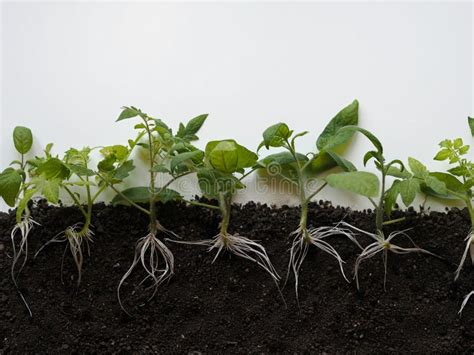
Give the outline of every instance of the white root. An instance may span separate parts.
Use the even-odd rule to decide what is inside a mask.
[[[125,308],[122,302],[120,294],[120,290],[123,284],[133,271],[138,264],[141,264],[145,271],[146,277],[139,283],[142,284],[147,280],[151,278],[153,282],[149,288],[153,288],[153,292],[149,299],[150,300],[154,297],[159,286],[164,282],[170,279],[174,273],[174,257],[172,253],[165,244],[158,239],[155,234],[150,233],[146,236],[141,238],[137,241],[133,263],[121,279],[117,288],[117,295],[119,304],[122,309],[127,315],[132,316]],[[163,232],[170,232],[163,228]],[[161,263],[163,266],[159,267]]]
[[[248,260],[254,262],[261,267],[271,276],[275,283],[279,283],[280,277],[270,260],[264,247],[260,244],[248,238],[235,234],[233,235],[228,233],[226,234],[220,233],[208,240],[192,241],[173,241],[181,244],[198,245],[207,246],[209,252],[216,248],[217,252],[212,262],[216,260],[222,251],[225,250],[231,253]]]
[[[405,233],[407,230],[391,232],[387,238],[382,235],[365,231],[351,225],[345,222],[341,222],[343,225],[368,236],[375,240],[374,242],[365,247],[359,255],[356,260],[354,271],[354,276],[358,290],[360,289],[359,280],[359,270],[362,262],[371,258],[381,252],[382,254],[384,265],[384,290],[386,290],[387,266],[388,250],[397,254],[406,254],[415,252],[422,253],[437,257],[437,255],[426,250],[418,247],[410,237]],[[397,237],[405,237],[412,243],[413,247],[409,248],[406,248],[395,245],[391,241]]]
[[[474,249],[474,234],[472,230],[471,230],[465,239],[466,243],[465,249],[460,262],[457,269],[456,268],[455,276],[454,280],[456,281],[459,277],[461,271],[468,254],[468,252],[470,252],[471,260],[474,264],[474,255],[473,257]]]
[[[468,302],[472,295],[474,295],[474,291],[472,291],[467,295],[466,295],[463,301],[459,311],[458,312],[459,315],[461,315],[464,308]]]
[[[36,252],[35,257],[45,248],[49,245],[55,243],[62,243],[66,242],[69,243],[65,247],[61,262],[61,280],[64,284],[63,277],[64,261],[68,246],[72,256],[78,272],[77,286],[79,287],[82,277],[83,253],[83,241],[86,245],[89,256],[90,252],[89,242],[92,242],[92,238],[95,234],[88,228],[85,230],[81,230],[82,223],[78,223],[69,227],[64,231],[58,234],[45,244]]]
[[[359,247],[362,248],[353,235],[352,231],[342,228],[337,225],[333,227],[325,226],[317,228],[304,229],[300,228],[290,234],[295,235],[290,252],[290,257],[285,285],[288,280],[290,272],[292,270],[295,280],[295,290],[297,301],[298,299],[298,295],[299,275],[302,264],[307,254],[309,246],[312,245],[327,253],[332,256],[338,261],[341,272],[345,280],[349,282],[344,272],[343,263],[345,263],[333,246],[328,243],[324,239],[331,236],[338,236],[342,235],[347,237]]]
[[[35,225],[40,225],[30,217],[24,216],[20,222],[16,224],[12,230],[11,234],[11,238],[13,251],[13,257],[11,269],[11,277],[16,288],[31,317],[32,316],[32,312],[22,293],[19,289],[18,282],[18,278],[22,271],[27,261],[28,255],[28,238],[29,234]],[[24,256],[23,261],[20,266],[19,270],[15,273],[16,267],[22,255]],[[16,241],[18,235],[20,238],[18,245],[18,249]]]

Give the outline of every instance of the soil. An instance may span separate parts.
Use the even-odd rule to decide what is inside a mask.
[[[20,279],[21,288],[33,311],[33,318],[29,317],[14,288],[10,276],[11,254],[10,231],[14,221],[13,213],[0,214],[0,353],[116,353],[145,352],[168,353],[366,353],[407,352],[468,353],[474,351],[474,300],[467,304],[461,318],[458,313],[463,297],[474,288],[474,268],[466,263],[459,280],[453,283],[453,273],[464,249],[464,239],[469,230],[469,219],[466,210],[452,209],[445,213],[435,212],[418,214],[411,210],[394,212],[394,218],[404,216],[406,220],[387,229],[392,230],[411,229],[407,232],[419,246],[442,256],[444,260],[421,254],[389,255],[386,292],[383,287],[383,260],[379,255],[363,264],[360,275],[361,291],[343,279],[336,261],[322,251],[311,248],[301,270],[298,307],[291,277],[282,292],[287,304],[286,308],[272,279],[256,264],[224,253],[213,263],[214,252],[209,253],[204,247],[167,243],[175,255],[175,275],[168,284],[162,285],[153,300],[146,302],[147,290],[136,286],[143,275],[135,273],[123,287],[122,293],[126,306],[135,314],[131,319],[121,311],[116,298],[116,286],[132,261],[135,241],[147,233],[147,219],[141,212],[127,207],[95,206],[93,223],[95,234],[90,256],[85,257],[81,286],[75,289],[76,272],[68,254],[66,259],[63,285],[60,278],[61,258],[65,246],[51,244],[33,260],[34,251],[67,227],[82,220],[78,210],[71,207],[53,207],[41,202],[32,210],[33,218],[42,226],[36,226],[30,236],[30,257]],[[299,208],[275,208],[250,202],[244,206],[233,206],[230,231],[262,242],[280,274],[285,278],[291,242],[289,235],[297,227]],[[179,204],[159,205],[160,222],[186,240],[197,240],[215,236],[220,218],[216,211]],[[352,211],[320,201],[311,205],[309,218],[314,227],[334,224],[342,219],[362,229],[373,231],[374,214],[370,211]],[[342,237],[333,237],[330,242],[346,261],[345,270],[351,276],[355,259],[359,251],[355,245]],[[365,237],[358,237],[363,246],[371,241]]]

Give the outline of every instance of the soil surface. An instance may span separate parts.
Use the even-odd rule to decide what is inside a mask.
[[[469,228],[468,212],[455,209],[443,213],[435,212],[420,214],[410,211],[395,211],[393,218],[406,216],[406,221],[387,227],[387,232],[411,228],[407,232],[417,245],[441,256],[445,261],[423,254],[389,255],[386,292],[383,287],[383,260],[380,254],[363,264],[360,271],[360,293],[352,280],[353,266],[360,249],[342,236],[328,239],[346,262],[345,269],[351,283],[345,281],[334,258],[312,246],[302,267],[299,291],[299,307],[296,301],[292,276],[282,291],[287,307],[271,278],[256,264],[225,253],[212,263],[216,251],[208,253],[205,247],[167,243],[175,257],[175,274],[169,283],[161,286],[154,299],[148,302],[149,290],[137,285],[144,275],[138,271],[125,283],[122,292],[125,306],[135,315],[131,318],[121,312],[116,295],[117,285],[133,259],[135,241],[147,234],[147,218],[139,211],[127,207],[95,206],[93,222],[95,235],[89,256],[85,256],[81,286],[76,290],[76,272],[70,256],[66,254],[63,285],[60,273],[64,245],[56,244],[47,247],[33,261],[33,253],[46,242],[69,226],[81,221],[81,214],[73,207],[50,207],[41,202],[32,211],[32,216],[41,225],[35,227],[30,236],[30,257],[20,278],[21,288],[33,312],[31,319],[10,280],[11,253],[10,233],[14,220],[13,213],[0,215],[0,353],[119,353],[142,352],[198,354],[203,353],[359,353],[416,352],[469,353],[474,351],[474,298],[466,307],[461,317],[457,314],[464,296],[474,288],[474,269],[467,261],[458,281],[453,283],[453,274],[462,254]],[[284,282],[291,243],[290,233],[297,228],[299,209],[287,207],[277,208],[251,203],[233,208],[230,231],[262,242]],[[175,203],[158,206],[161,224],[187,240],[212,238],[218,231],[219,212]],[[367,231],[374,231],[374,214],[370,211],[357,212],[320,202],[311,204],[309,220],[314,227],[330,225],[343,220]],[[365,246],[371,242],[367,237],[358,236],[360,243]],[[408,241],[400,239],[400,245],[409,246]]]

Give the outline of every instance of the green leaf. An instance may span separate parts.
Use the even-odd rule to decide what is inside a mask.
[[[439,151],[433,159],[439,161],[443,161],[447,159],[451,156],[452,153],[451,153],[450,149],[443,149]]]
[[[170,165],[171,171],[175,171],[176,168],[181,164],[187,161],[192,160],[202,160],[204,156],[204,152],[203,152],[199,150],[194,150],[196,151],[187,152],[176,155],[171,158]]]
[[[133,187],[124,190],[120,193],[133,202],[138,203],[148,203],[150,199],[150,191],[149,187],[143,187]],[[111,202],[114,205],[120,204],[125,205],[130,205],[128,201],[118,193]]]
[[[161,164],[157,164],[153,166],[151,170],[152,172],[165,173],[170,173],[170,171],[165,165]]]
[[[23,213],[32,197],[36,194],[37,190],[38,189],[34,188],[32,189],[28,189],[20,200],[17,207],[16,214],[16,221],[18,222],[22,220]]]
[[[409,156],[408,161],[408,162],[410,169],[416,178],[425,179],[429,174],[429,172],[425,165],[424,165],[419,161]]]
[[[17,126],[16,128],[15,126],[13,133],[13,137],[14,145],[17,151],[21,154],[25,154],[31,149],[33,142],[33,138],[31,130],[29,128],[21,126]]]
[[[182,135],[176,134],[180,137],[193,136],[199,131],[206,120],[208,116],[208,114],[203,114],[196,117],[195,117],[188,122],[184,130],[184,134]]]
[[[474,118],[472,117],[468,117],[468,122],[471,132],[471,133],[474,138]]]
[[[213,141],[208,143],[206,147],[206,156],[213,168],[225,173],[232,173],[240,171],[247,167],[252,167],[257,162],[258,156],[246,148],[240,145],[235,140],[225,140],[221,141]]]
[[[424,181],[425,185],[439,195],[448,195],[448,191],[446,187],[445,183],[437,179],[436,177],[430,175],[426,177]]]
[[[389,167],[387,170],[387,175],[403,179],[411,178],[412,176],[412,174],[405,169],[406,170],[401,171],[401,169],[397,167],[393,166],[389,166]]]
[[[219,172],[220,171],[204,168],[199,170],[197,174],[199,186],[203,194],[208,197],[213,198],[218,198],[220,193],[228,193],[233,194],[236,190],[244,187],[240,180],[239,180],[231,174]]]
[[[15,206],[16,198],[18,195],[22,182],[22,178],[19,172],[12,168],[6,168],[0,175],[0,195],[8,206],[13,207]]]
[[[383,147],[381,143],[375,135],[374,135],[369,131],[363,128],[361,128],[357,126],[347,126],[340,129],[338,135],[339,133],[341,134],[346,131],[351,132],[357,131],[366,136],[371,142],[377,150],[379,154],[383,154]]]
[[[101,149],[100,152],[104,157],[113,156],[119,161],[122,161],[127,158],[129,154],[129,150],[126,146],[120,145],[113,145],[111,146],[107,146]]]
[[[446,188],[451,191],[461,193],[465,193],[465,189],[462,182],[461,182],[455,177],[449,174],[441,172],[434,172],[429,174],[445,184]]]
[[[61,180],[59,179],[51,179],[47,180],[45,179],[43,183],[42,189],[42,193],[45,198],[51,203],[56,204],[59,202],[59,189]]]
[[[369,172],[356,171],[354,172],[346,172],[328,175],[325,180],[330,186],[341,189],[353,192],[360,195],[368,197],[374,197],[378,195],[379,189],[379,181],[378,177],[374,174]]]
[[[266,167],[273,164],[282,166],[290,164],[296,163],[296,161],[294,157],[290,152],[286,151],[284,152],[283,152],[272,154],[266,157],[259,162],[260,167],[261,166]],[[296,155],[298,161],[304,162],[308,161],[308,159],[305,155],[298,153]]]
[[[319,150],[327,150],[336,147],[345,143],[353,136],[354,132],[349,130],[345,131],[340,131],[340,128],[347,126],[354,126],[358,124],[358,110],[359,104],[357,100],[354,100],[351,104],[342,109],[328,124],[318,138],[316,145]]]
[[[357,169],[352,163],[333,151],[326,151],[327,154],[329,154],[336,164],[346,172],[357,171]]]
[[[66,165],[62,161],[57,158],[50,158],[40,165],[37,170],[37,174],[42,174],[47,179],[55,179],[53,178],[65,179],[69,177],[70,172]]]
[[[389,218],[396,202],[399,194],[399,188],[400,182],[399,180],[395,180],[390,188],[386,191],[384,201],[384,209],[385,213]]]
[[[114,179],[121,180],[123,180],[128,177],[130,172],[134,170],[135,167],[133,163],[133,160],[128,160],[121,164],[115,171],[113,175]]]
[[[268,149],[270,147],[280,147],[284,145],[285,141],[291,136],[292,132],[289,128],[285,123],[278,123],[273,125],[266,129],[263,133],[263,137],[264,141],[259,147],[259,150],[262,146],[262,144]]]
[[[66,164],[67,168],[73,173],[79,176],[93,176],[96,174],[92,170],[80,165],[68,164]]]
[[[403,202],[407,207],[411,205],[414,200],[419,189],[420,184],[419,180],[413,178],[411,179],[404,180],[399,183],[399,191]]]
[[[176,191],[168,188],[164,188],[160,193],[156,195],[155,200],[155,201],[159,201],[163,203],[165,203],[178,200],[182,198],[182,196]]]
[[[107,155],[104,159],[99,162],[97,166],[99,171],[108,173],[114,169],[114,164],[115,164],[117,160],[115,156],[113,155]]]
[[[116,121],[116,122],[121,121],[127,119],[133,118],[141,114],[141,112],[139,109],[135,108],[133,106],[131,107],[123,107],[121,113]]]

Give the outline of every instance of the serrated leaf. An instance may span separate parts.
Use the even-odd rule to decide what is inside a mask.
[[[196,139],[194,138],[198,138],[194,135],[200,130],[202,126],[205,122],[208,116],[208,114],[203,114],[196,117],[195,117],[188,122],[182,134],[180,135],[178,130],[178,132],[177,136],[185,138],[186,137],[191,141]]]
[[[66,164],[67,168],[73,173],[79,176],[93,176],[96,174],[92,170],[80,165],[68,164]]]
[[[15,126],[13,133],[13,137],[14,145],[17,151],[21,154],[25,154],[31,149],[33,142],[33,138],[31,130],[29,128],[21,126],[17,126],[16,128]]]
[[[356,172],[346,172],[328,175],[325,180],[329,185],[335,188],[341,189],[353,192],[360,195],[368,197],[374,197],[378,195],[379,191],[379,181],[378,177],[374,174],[369,172],[355,171]]]
[[[18,195],[22,182],[22,178],[18,171],[12,168],[6,168],[0,175],[0,195],[8,206],[13,207],[15,206],[16,199]]]
[[[347,142],[353,135],[355,131],[340,131],[340,128],[347,126],[354,126],[358,124],[358,110],[359,104],[357,100],[354,100],[351,104],[342,109],[328,124],[318,138],[316,143],[317,147],[320,151],[334,148]]]
[[[443,161],[447,159],[451,156],[452,153],[451,153],[450,149],[443,149],[439,151],[433,159],[439,161]]]
[[[444,183],[447,189],[454,192],[463,193],[465,192],[465,187],[464,189],[463,183],[453,176],[449,174],[441,172],[434,172],[429,174],[432,176]]]
[[[403,179],[411,178],[412,176],[412,174],[405,169],[406,170],[401,171],[401,169],[397,167],[393,166],[390,166],[387,170],[387,175]]]
[[[436,177],[430,175],[425,178],[424,182],[428,188],[429,188],[439,195],[447,195],[448,193],[447,187],[446,187],[445,183],[437,179]]]
[[[152,167],[151,171],[153,172],[164,173],[170,173],[170,171],[165,165],[161,164],[156,164]]]
[[[69,177],[70,172],[66,165],[62,161],[57,158],[50,158],[41,164],[37,169],[37,173],[43,175],[47,179],[55,179],[53,178],[65,179]]]
[[[197,175],[200,189],[205,196],[212,198],[218,198],[220,193],[228,193],[233,194],[236,190],[244,187],[244,185],[236,178],[232,174],[224,173],[212,169],[205,168],[198,170]]]
[[[296,163],[296,161],[294,157],[290,152],[286,151],[284,152],[283,152],[272,154],[266,157],[259,162],[259,165],[266,167],[273,164],[282,166],[290,164]],[[304,162],[308,161],[308,159],[305,155],[298,153],[296,155],[298,161]]]
[[[426,167],[425,165],[424,165],[419,161],[409,156],[408,161],[408,162],[410,169],[415,176],[421,179],[425,179],[429,174],[429,172]]]

